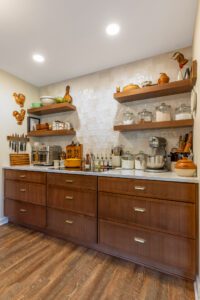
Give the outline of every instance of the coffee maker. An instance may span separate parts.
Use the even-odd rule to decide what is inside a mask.
[[[156,172],[161,173],[159,172],[164,172],[168,171],[166,164],[167,160],[167,156],[166,149],[167,142],[165,138],[161,137],[156,137],[154,136],[149,138],[149,145],[151,148],[151,150],[152,154],[147,156],[147,167],[146,171],[149,172]]]
[[[49,146],[43,144],[36,147],[33,146],[32,148],[31,159],[33,165],[38,166],[51,166],[54,164],[54,160],[59,160],[62,152],[62,150],[61,146],[57,145]]]

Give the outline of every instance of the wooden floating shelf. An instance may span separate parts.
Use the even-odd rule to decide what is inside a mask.
[[[76,109],[77,108],[73,105],[68,103],[61,103],[57,104],[53,104],[44,106],[37,108],[32,108],[28,109],[28,113],[30,114],[39,116],[44,115],[69,111],[75,111]]]
[[[173,95],[182,93],[191,92],[192,89],[196,82],[197,76],[197,61],[193,61],[192,66],[191,74],[191,78],[189,79],[171,82],[164,84],[150,86],[142,88],[135,89],[128,91],[116,93],[114,93],[114,97],[118,102],[123,103],[135,101],[139,100],[143,100],[151,98],[155,98],[157,97]]]
[[[28,132],[28,136],[31,137],[39,137],[56,136],[62,136],[75,135],[76,133],[76,131],[72,129],[73,130],[41,130]]]
[[[114,130],[117,131],[123,132],[136,131],[144,130],[159,129],[179,128],[184,127],[192,127],[194,122],[193,119],[188,119],[190,120],[179,120],[160,122],[146,122],[138,124],[124,125],[118,125],[114,126]]]

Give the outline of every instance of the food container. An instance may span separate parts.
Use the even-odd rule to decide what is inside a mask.
[[[68,158],[70,159],[66,159],[65,162],[65,167],[70,168],[80,168],[81,166],[81,159],[77,158]]]
[[[47,105],[54,104],[55,102],[55,101],[54,97],[50,96],[43,96],[39,98],[41,99],[40,100],[42,104],[42,105],[46,106]]]
[[[148,169],[162,169],[164,166],[166,161],[164,156],[162,155],[154,155],[150,156],[151,155],[147,156],[147,165],[146,165]]]
[[[121,156],[112,154],[112,165],[114,168],[122,166],[121,165]]]
[[[191,108],[192,107],[185,105],[187,104],[181,104],[180,106],[175,109],[175,120],[181,120],[192,119]]]
[[[126,111],[125,113],[124,111],[123,118],[123,124],[125,125],[129,125],[134,123],[134,114],[132,112],[128,111]]]
[[[146,168],[146,154],[142,151],[139,152],[139,153],[135,155],[135,169],[138,170],[145,170]]]
[[[123,89],[124,93],[126,91],[128,91],[140,88],[139,85],[135,84],[130,84],[123,87]]]
[[[152,122],[153,118],[153,116],[152,112],[148,111],[146,109],[142,110],[142,111],[138,113],[138,123],[148,122]]]
[[[161,104],[157,107],[156,108],[156,122],[172,121],[171,120],[171,106],[169,105],[165,105],[167,104],[163,103]]]
[[[121,158],[122,165],[122,169],[126,169],[131,170],[129,169],[134,169],[134,156],[128,151],[126,152],[125,152],[123,156]]]
[[[193,161],[185,157],[175,163],[177,164],[175,166],[175,171],[177,174],[177,175],[185,177],[192,177],[196,175],[197,167],[193,162]]]

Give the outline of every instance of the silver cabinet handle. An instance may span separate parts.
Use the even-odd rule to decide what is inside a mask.
[[[67,183],[73,183],[73,180],[68,179],[64,181]]]
[[[23,178],[27,177],[25,176],[27,175],[21,175],[18,177]]]
[[[134,186],[135,191],[136,190],[139,190],[143,191],[147,188],[144,186]]]
[[[134,237],[134,240],[135,242],[144,244],[146,241],[145,239],[137,237]]]
[[[19,212],[22,213],[27,213],[27,210],[25,209],[20,209]]]
[[[73,224],[73,221],[71,220],[65,220],[65,223],[69,224]]]
[[[26,192],[26,190],[27,189],[24,188],[20,189],[20,192]]]
[[[65,199],[68,200],[73,200],[73,197],[71,196],[65,196]]]
[[[136,212],[140,212],[143,213],[147,210],[144,208],[138,207],[134,207],[134,211]]]

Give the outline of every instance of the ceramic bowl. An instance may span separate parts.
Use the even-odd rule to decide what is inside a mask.
[[[40,98],[41,103],[45,106],[48,105],[56,103],[55,102],[55,101],[54,97],[48,96],[42,96],[44,97],[40,97]]]
[[[40,102],[38,103],[33,103],[31,104],[32,108],[37,108],[41,107],[42,104]]]

